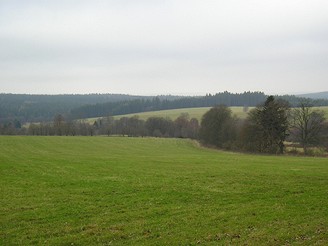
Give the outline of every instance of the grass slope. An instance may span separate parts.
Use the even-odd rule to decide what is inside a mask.
[[[114,116],[115,119],[119,119],[123,117],[130,117],[137,116],[141,119],[146,120],[151,117],[162,117],[166,118],[167,117],[173,120],[174,120],[178,117],[183,113],[188,113],[191,119],[192,118],[196,118],[200,121],[202,117],[211,107],[200,107],[198,108],[188,108],[178,109],[164,110],[145,112],[130,114]],[[234,114],[238,117],[242,119],[246,119],[248,112],[243,112],[243,107],[230,107],[233,113]],[[327,117],[328,119],[328,107],[313,107],[316,109],[324,111],[326,119]],[[95,117],[97,118],[90,118],[86,119],[88,123],[89,122],[92,123],[100,117]],[[249,110],[253,108],[254,107],[250,107]]]
[[[123,117],[130,117],[137,116],[141,119],[146,120],[151,117],[160,117],[169,118],[173,120],[174,120],[179,117],[182,113],[188,113],[191,119],[192,118],[196,118],[200,121],[202,117],[211,107],[200,107],[198,108],[188,108],[176,109],[164,110],[145,112],[131,114],[121,115],[114,116],[115,119],[119,119]],[[241,118],[246,118],[247,114],[247,112],[243,112],[243,107],[230,107],[230,108],[234,114]],[[87,121],[91,123],[92,123],[100,117],[96,118],[88,118]]]
[[[252,245],[282,245],[287,244],[328,245],[328,160],[323,158],[304,158],[280,156],[260,156],[223,152],[201,148],[191,141],[178,139],[83,137],[8,137],[0,136],[0,245],[49,245],[194,245],[198,243],[209,245],[225,244]]]

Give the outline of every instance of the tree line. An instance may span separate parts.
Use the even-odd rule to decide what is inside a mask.
[[[81,119],[85,118],[111,116],[150,111],[170,109],[200,107],[210,107],[222,104],[229,106],[255,106],[264,101],[267,96],[262,92],[230,93],[226,91],[215,94],[208,94],[205,96],[183,97],[170,95],[153,97],[149,96],[137,96],[114,94],[99,94],[77,95],[43,95],[9,94],[0,94],[0,124],[15,124],[14,121],[18,121],[22,124],[29,122],[39,122],[50,121],[58,114],[63,115],[66,120]],[[293,96],[279,96],[278,98],[288,101],[290,105],[295,106],[304,99]],[[328,100],[311,100],[313,105],[318,106],[328,106]]]
[[[86,136],[105,135],[110,136],[114,135],[136,137],[143,137],[148,136],[159,137],[182,138],[186,138],[197,139],[199,130],[199,121],[195,118],[190,118],[187,113],[182,113],[177,119],[173,120],[169,118],[159,117],[151,117],[146,120],[139,119],[139,116],[129,117],[123,117],[119,119],[115,119],[111,116],[97,119],[91,124],[82,120],[70,121],[66,120],[62,115],[56,115],[53,121],[44,123],[30,124],[26,129],[19,126],[10,125],[9,127],[0,127],[0,134],[11,135],[23,135],[46,136],[75,136],[77,135]]]
[[[92,105],[105,103],[122,102],[127,102],[131,100],[146,99],[154,98],[151,96],[138,96],[119,94],[76,94],[54,95],[40,95],[18,94],[0,94],[0,123],[8,123],[18,119],[21,123],[32,122],[52,121],[56,114],[64,114],[66,119],[70,118],[70,111],[73,109],[78,108],[84,105]],[[157,96],[161,100],[174,100],[181,97],[167,95],[169,96]]]

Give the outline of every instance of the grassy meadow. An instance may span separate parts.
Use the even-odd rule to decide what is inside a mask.
[[[315,108],[323,111],[324,111],[326,119],[328,118],[328,106],[325,106],[321,107],[317,107]]]
[[[202,118],[202,116],[212,107],[200,107],[196,108],[189,108],[175,109],[165,110],[153,111],[137,113],[121,115],[114,116],[115,119],[119,119],[123,117],[130,117],[137,116],[141,119],[146,120],[151,117],[160,117],[169,118],[173,120],[177,118],[182,114],[186,113],[188,114],[190,118],[195,118],[199,120],[199,122]],[[235,115],[241,118],[246,118],[247,114],[248,113],[243,111],[243,107],[230,107],[230,108]],[[97,118],[88,118],[87,121],[91,123],[92,123],[100,117],[95,117]],[[252,107],[248,108],[251,109]]]
[[[186,108],[178,109],[164,110],[145,112],[130,114],[120,115],[114,116],[115,119],[119,119],[123,117],[130,117],[137,116],[141,119],[146,120],[151,117],[160,117],[169,118],[173,120],[174,120],[178,117],[183,113],[188,113],[191,119],[192,118],[196,118],[200,121],[202,117],[211,107],[199,107],[197,108]],[[242,119],[246,119],[248,112],[244,112],[243,107],[239,107],[235,106],[237,107],[228,107],[232,110],[233,114]],[[314,109],[316,109],[324,111],[326,119],[327,117],[328,119],[328,107],[314,107]],[[95,117],[97,118],[88,118],[87,121],[91,123],[92,123],[100,117]],[[255,107],[249,107],[248,111],[249,110],[250,110]]]
[[[104,137],[16,137],[0,136],[0,245],[197,245],[328,245],[328,158],[307,158],[283,156],[261,156],[226,152],[202,148],[190,140],[174,139]]]

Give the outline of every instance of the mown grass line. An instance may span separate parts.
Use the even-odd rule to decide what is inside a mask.
[[[104,137],[7,137],[1,136],[0,141],[0,202],[0,245],[18,244],[27,245],[39,244],[66,245],[73,243],[76,245],[105,244],[122,245],[181,245],[202,243],[207,245],[228,244],[264,244],[268,245],[295,244],[310,244],[326,245],[328,241],[328,160],[324,158],[306,158],[283,156],[263,156],[233,153],[200,148],[190,140],[174,139]]]

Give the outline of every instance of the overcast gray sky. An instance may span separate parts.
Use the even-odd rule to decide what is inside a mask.
[[[328,0],[322,0],[167,0],[110,0],[104,1],[52,0],[0,0],[0,92],[44,94],[71,93],[117,93],[151,95],[160,94],[169,94],[198,95],[223,91],[240,92],[247,90],[278,94],[314,92],[328,90]]]

